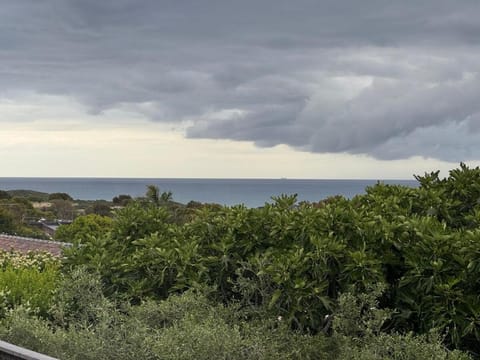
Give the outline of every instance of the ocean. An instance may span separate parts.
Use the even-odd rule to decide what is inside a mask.
[[[158,186],[161,191],[173,191],[173,200],[182,203],[187,203],[192,200],[210,203],[217,203],[229,206],[239,204],[243,204],[249,207],[256,207],[261,206],[270,201],[272,196],[278,196],[282,194],[297,194],[299,200],[312,201],[317,201],[333,195],[342,195],[349,198],[364,193],[365,188],[375,184],[378,180],[317,180],[295,179],[157,179],[117,178],[0,178],[0,190],[12,190],[17,189],[32,190],[50,193],[57,192],[66,192],[75,199],[92,200],[109,200],[120,194],[128,194],[134,197],[145,195],[146,186],[152,184]],[[397,184],[414,187],[418,185],[417,180],[383,180],[387,184]]]

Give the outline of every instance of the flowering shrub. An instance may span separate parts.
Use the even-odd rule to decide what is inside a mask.
[[[26,268],[34,268],[40,270],[40,271],[44,269],[48,266],[59,266],[59,260],[55,257],[49,253],[45,252],[33,252],[23,253],[11,251],[10,252],[4,251],[0,251],[0,270],[4,270],[8,267],[11,267],[15,269]]]
[[[30,253],[24,254],[16,252],[0,252],[0,315],[4,315],[5,310],[21,304],[25,306],[30,311],[41,315],[45,315],[50,307],[52,298],[60,276],[59,269],[59,260],[47,253]]]

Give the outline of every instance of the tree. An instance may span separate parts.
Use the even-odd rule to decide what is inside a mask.
[[[74,217],[74,209],[72,204],[71,201],[58,199],[56,199],[51,201],[52,205],[52,208],[54,213],[58,219],[68,220],[72,220]]]
[[[112,227],[112,219],[108,217],[95,214],[91,214],[77,217],[71,224],[65,225],[61,225],[57,230],[55,234],[55,240],[70,242],[82,242],[90,236],[96,237],[100,237],[108,233]]]
[[[160,199],[162,203],[166,203],[172,201],[173,197],[173,195],[171,191],[165,191],[167,192],[162,192]]]
[[[0,233],[12,233],[15,231],[16,227],[14,216],[7,210],[2,208],[0,208]]]
[[[160,201],[160,194],[158,186],[152,185],[148,185],[147,188],[146,197],[148,200],[156,205],[159,205]]]
[[[89,214],[94,214],[104,216],[111,216],[111,208],[109,204],[104,201],[95,201],[92,205],[86,209],[86,213]]]
[[[69,194],[65,193],[53,193],[49,195],[48,200],[58,200],[73,201],[73,199]]]
[[[122,195],[115,196],[112,200],[113,204],[119,206],[125,206],[133,200],[131,196],[130,195],[120,194]]]
[[[1,190],[0,191],[0,200],[3,199],[10,199],[11,197],[11,196],[7,191]]]
[[[146,198],[151,202],[157,206],[168,203],[168,202],[172,201],[172,192],[168,191],[160,193],[158,186],[152,185],[148,185],[147,187]]]

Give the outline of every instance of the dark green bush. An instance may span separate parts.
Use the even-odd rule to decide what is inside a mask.
[[[192,220],[184,224],[176,222],[166,206],[145,202],[132,203],[116,213],[110,233],[99,237],[87,237],[83,245],[67,251],[66,268],[84,265],[92,272],[99,272],[108,296],[117,296],[138,303],[147,298],[163,299],[191,288],[213,288],[215,298],[224,304],[239,303],[273,318],[279,316],[294,329],[313,334],[323,331],[325,317],[334,311],[339,295],[353,288],[362,293],[378,282],[387,284],[379,306],[396,310],[386,326],[402,332],[428,333],[432,329],[438,329],[448,346],[480,353],[480,227],[480,168],[470,169],[462,164],[459,169],[452,170],[446,179],[440,179],[437,173],[417,177],[420,187],[410,188],[379,183],[367,189],[366,193],[350,200],[340,197],[334,197],[320,204],[297,203],[295,196],[280,196],[262,208],[250,209],[243,206],[213,208],[201,207],[196,210]]]
[[[100,237],[105,235],[112,229],[112,222],[111,218],[94,214],[88,214],[90,215],[79,216],[70,224],[66,224],[59,226],[55,233],[55,240],[73,243],[83,243],[85,238],[90,237]]]
[[[65,193],[61,193],[57,192],[58,193],[52,193],[48,195],[48,199],[49,201],[54,200],[64,200],[73,201],[73,199],[69,194]]]

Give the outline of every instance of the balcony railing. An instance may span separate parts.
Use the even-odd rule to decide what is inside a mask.
[[[59,360],[52,357],[32,351],[0,340],[0,360]]]

